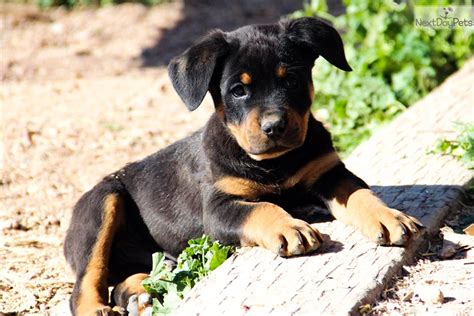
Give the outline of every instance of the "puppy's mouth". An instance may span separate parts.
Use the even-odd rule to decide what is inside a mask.
[[[277,145],[275,145],[269,148],[251,148],[246,152],[250,155],[262,155],[266,154],[268,155],[275,154],[283,152],[286,152],[293,149],[293,147],[287,146]]]
[[[259,161],[263,160],[276,158],[283,155],[288,152],[292,150],[294,148],[283,146],[275,146],[269,150],[253,151],[247,151],[247,154],[253,159]]]
[[[243,148],[252,159],[257,160],[263,160],[267,159],[276,158],[284,154],[301,146],[303,142],[300,140],[293,140],[287,142],[283,140],[279,141],[268,140],[267,142],[254,144],[250,143],[248,148]]]

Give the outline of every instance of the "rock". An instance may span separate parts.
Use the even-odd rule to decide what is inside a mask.
[[[452,257],[456,254],[457,250],[457,246],[451,243],[448,244],[444,243],[442,248],[439,252],[439,257],[443,259],[448,259]]]
[[[474,249],[474,238],[468,235],[451,232],[452,233],[444,233],[444,238],[442,248],[439,250],[438,255],[441,259],[450,259],[454,257],[456,258],[463,257],[461,258],[473,257],[474,253],[471,249]]]
[[[444,296],[441,290],[438,288],[426,285],[422,286],[421,286],[416,289],[416,293],[420,298],[423,302],[431,304],[442,304],[444,301]]]
[[[62,34],[64,31],[64,25],[61,23],[55,22],[57,23],[52,23],[49,27],[50,32],[56,35]]]

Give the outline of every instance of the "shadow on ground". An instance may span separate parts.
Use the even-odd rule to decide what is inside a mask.
[[[153,46],[144,49],[141,54],[143,67],[151,67],[167,65],[171,58],[185,50],[189,46],[197,39],[205,34],[212,29],[219,28],[225,31],[229,31],[247,24],[260,23],[271,23],[277,21],[282,17],[302,8],[303,0],[242,0],[238,1],[234,0],[183,0],[182,19],[174,28],[165,31]]]
[[[154,67],[167,65],[172,58],[183,51],[195,41],[210,30],[217,28],[227,31],[249,24],[256,24],[273,23],[303,7],[304,0],[183,0],[182,18],[178,24],[174,28],[164,31],[164,33],[156,42],[153,46],[144,49],[141,54],[142,64],[145,67]],[[338,15],[344,11],[344,7],[341,0],[328,0],[328,9],[331,14]]]

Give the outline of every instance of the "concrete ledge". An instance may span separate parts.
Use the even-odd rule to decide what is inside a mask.
[[[283,259],[261,248],[243,248],[191,291],[175,313],[181,315],[214,315],[222,312],[227,315],[298,314],[342,314],[354,312],[362,303],[373,301],[383,288],[387,279],[397,272],[402,263],[411,257],[421,242],[421,238],[407,249],[394,247],[379,247],[367,241],[360,233],[338,221],[313,224],[325,235],[326,241],[321,250],[311,256]],[[429,95],[401,115],[368,141],[357,148],[346,161],[349,168],[367,181],[386,203],[421,219],[431,233],[435,232],[448,212],[455,207],[460,196],[461,188],[472,177],[472,173],[464,168],[461,163],[450,158],[427,154],[437,139],[449,135],[454,122],[472,120],[474,108],[472,85],[474,81],[474,60],[470,60],[465,66]]]

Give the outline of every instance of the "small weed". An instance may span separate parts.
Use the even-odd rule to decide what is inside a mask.
[[[171,313],[178,305],[188,291],[199,281],[219,266],[228,258],[232,251],[232,247],[222,245],[216,241],[211,241],[208,236],[203,235],[201,238],[193,239],[188,242],[189,246],[178,256],[176,269],[172,270],[165,263],[165,257],[163,253],[155,253],[152,258],[153,262],[153,267],[149,278],[144,280],[142,284],[147,292],[156,298],[153,299],[153,315],[166,315]]]
[[[456,123],[455,128],[459,133],[456,139],[452,140],[446,139],[439,139],[435,144],[433,149],[428,153],[445,155],[451,156],[464,162],[467,168],[473,170],[474,168],[474,123]]]

